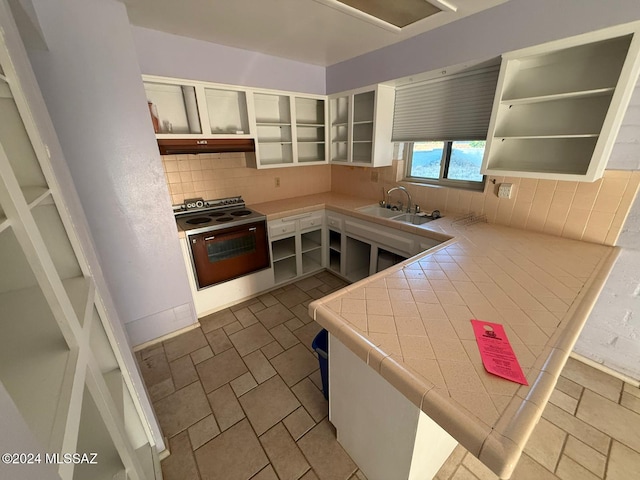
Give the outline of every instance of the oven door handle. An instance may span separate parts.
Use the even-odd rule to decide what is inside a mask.
[[[231,235],[236,235],[242,232],[236,231],[233,232],[225,233],[217,235],[214,235],[207,237],[204,238],[204,241],[210,241],[215,239],[218,238]],[[257,227],[250,227],[247,231],[254,233],[257,231]]]

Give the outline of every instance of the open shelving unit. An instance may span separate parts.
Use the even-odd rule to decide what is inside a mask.
[[[95,452],[99,453],[97,465],[60,464],[57,468],[58,478],[65,480],[121,479],[152,480],[159,470],[158,454],[149,424],[143,414],[138,393],[130,390],[131,381],[122,354],[121,346],[114,340],[111,324],[103,307],[103,300],[95,284],[52,168],[46,147],[20,80],[25,73],[26,53],[18,51],[19,61],[13,59],[11,50],[0,36],[0,191],[0,365],[0,382],[20,414],[20,420],[32,434],[42,452],[53,453]],[[158,88],[157,104],[168,108],[182,90]],[[15,39],[17,35],[0,15],[0,26]],[[88,379],[96,377],[100,380],[91,384]]]
[[[341,274],[341,260],[342,256],[341,247],[342,235],[340,232],[329,229],[329,252],[328,265],[329,269],[336,273]]]
[[[347,235],[346,242],[346,263],[345,274],[348,280],[354,283],[367,277],[370,275],[371,245],[351,237]]]
[[[379,272],[390,267],[399,263],[407,259],[408,257],[396,253],[379,247],[377,249],[376,272]]]
[[[297,151],[298,163],[322,162],[326,162],[326,148],[325,107],[325,99],[320,99],[299,97],[295,97],[295,107]]]
[[[640,69],[640,42],[636,24],[601,31],[526,49],[504,55],[494,103],[482,168],[482,173],[495,175],[585,181],[592,181],[601,178]]]
[[[292,118],[290,97],[285,95],[278,95],[259,93],[253,93],[257,131],[257,155],[262,165],[272,165],[291,164],[294,160],[291,117]]]
[[[391,136],[395,91],[393,87],[382,85],[378,85],[330,97],[330,108],[331,162],[375,167],[392,165],[392,147]]]
[[[302,273],[305,274],[322,269],[322,229],[301,233]]]
[[[271,241],[275,283],[281,283],[296,277],[297,276],[295,236],[291,236],[283,239]]]

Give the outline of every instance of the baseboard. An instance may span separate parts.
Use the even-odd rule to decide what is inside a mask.
[[[574,352],[571,352],[570,357],[592,367],[597,370],[619,379],[626,383],[638,388],[640,387],[640,381],[639,381],[621,373],[614,370],[602,364],[596,362],[584,356]]]

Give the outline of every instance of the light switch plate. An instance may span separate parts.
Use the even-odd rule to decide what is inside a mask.
[[[501,183],[499,187],[498,192],[498,196],[499,198],[503,198],[510,199],[511,197],[512,192],[513,188],[513,184],[509,183]]]

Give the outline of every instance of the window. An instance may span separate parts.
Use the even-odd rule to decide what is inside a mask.
[[[499,70],[499,58],[487,66],[434,77],[427,80],[408,83],[396,87],[392,141],[405,143],[407,147],[405,181],[479,190],[484,189],[484,178],[480,172],[495,94]]]
[[[406,180],[415,182],[444,185],[454,187],[482,190],[484,186],[484,176],[480,173],[480,169],[484,153],[485,141],[473,140],[475,141],[442,141],[414,142],[407,145]]]

